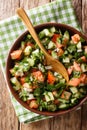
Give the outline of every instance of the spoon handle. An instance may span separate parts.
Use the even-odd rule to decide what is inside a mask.
[[[58,72],[63,75],[63,76],[66,80],[67,82],[69,80],[67,72],[64,66],[63,67],[63,63],[62,65],[58,60],[53,59],[51,55],[50,56],[44,47],[41,43],[36,33],[30,20],[28,16],[24,10],[23,8],[18,8],[17,11],[18,16],[20,17],[25,24],[33,38],[36,42],[42,51],[45,55],[47,60],[52,66],[52,68],[53,70]]]
[[[23,8],[18,8],[17,11],[18,16],[20,17],[25,24],[33,38],[33,40],[34,38],[36,42],[45,55],[47,57],[51,59],[51,57],[41,43],[36,33],[30,20],[28,16],[24,10]]]

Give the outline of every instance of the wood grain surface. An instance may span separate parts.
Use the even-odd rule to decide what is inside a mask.
[[[8,90],[6,86],[6,84],[0,67],[0,130],[40,130],[38,129],[45,130],[87,130],[87,104],[83,105],[79,110],[71,112],[71,113],[66,114],[62,116],[56,117],[49,119],[48,119],[41,121],[29,124],[27,124],[19,123],[18,119],[17,118],[13,107],[11,102]],[[21,7],[20,6],[26,9],[30,9],[50,2],[54,0],[0,0],[0,20],[4,19],[11,16],[15,14],[15,9],[16,11],[17,7]],[[72,0],[72,4],[75,10],[76,15],[80,25],[82,26],[83,31],[87,36],[87,0]]]

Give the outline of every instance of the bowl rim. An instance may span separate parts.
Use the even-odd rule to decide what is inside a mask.
[[[76,110],[76,108],[80,107],[87,99],[87,95],[82,99],[81,100],[79,103],[72,107],[66,110],[61,110],[53,112],[45,111],[41,111],[30,108],[28,104],[25,102],[21,100],[23,99],[19,98],[19,96],[12,87],[11,83],[10,82],[10,78],[9,80],[8,73],[10,76],[9,72],[9,68],[8,70],[9,66],[8,68],[9,62],[10,59],[11,61],[10,55],[11,51],[15,49],[12,48],[14,48],[16,44],[20,41],[21,38],[21,41],[23,37],[27,35],[25,34],[28,34],[28,30],[24,32],[20,35],[18,37],[14,42],[10,49],[8,53],[6,65],[6,69],[5,67],[6,71],[6,79],[8,86],[8,87],[10,90],[10,91],[16,100],[25,108],[30,111],[41,115],[50,116],[56,116],[64,114],[70,112],[74,110]],[[81,34],[83,33],[79,31],[73,27],[70,26],[65,24],[53,22],[48,22],[34,26],[35,29],[46,27],[57,26],[61,27],[60,26],[64,28],[68,28],[66,29],[69,30],[73,32],[73,30],[76,34],[77,33],[85,39],[87,43],[87,37],[83,34]]]

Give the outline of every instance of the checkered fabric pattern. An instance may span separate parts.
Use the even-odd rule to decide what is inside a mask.
[[[80,28],[75,16],[75,15],[71,2],[71,0],[57,0],[55,1],[50,3],[42,6],[37,7],[27,11],[28,15],[30,18],[33,24],[34,25],[35,25],[47,22],[54,22],[67,24],[72,26],[80,30]],[[23,33],[26,29],[24,25],[18,17],[19,16],[14,16],[12,17],[7,19],[0,22],[0,61],[3,71],[5,77],[5,70],[6,60],[9,50],[17,37]],[[26,109],[18,103],[16,99],[10,93],[12,102],[15,110],[20,122],[26,122],[24,123],[30,122],[28,123],[38,121],[44,119],[50,118],[49,116],[45,116],[33,113]]]

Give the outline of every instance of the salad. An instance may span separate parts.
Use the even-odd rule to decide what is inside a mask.
[[[48,52],[53,58],[58,59],[66,68],[69,76],[69,80],[68,84],[64,78],[63,78],[61,74],[52,71],[52,67],[47,65],[45,57],[43,53],[38,46],[30,34],[26,34],[28,35],[21,41],[20,46],[18,49],[13,51],[10,55],[13,62],[13,67],[9,70],[11,76],[10,81],[12,85],[12,86],[18,94],[21,99],[28,104],[30,108],[39,110],[40,111],[55,111],[68,109],[74,106],[79,103],[79,101],[87,95],[87,46],[85,40],[77,34],[75,34],[71,36],[69,32],[67,30],[63,33],[60,29],[56,29],[55,27],[49,27],[51,28],[46,28],[42,30],[38,33],[39,38],[41,42]]]

